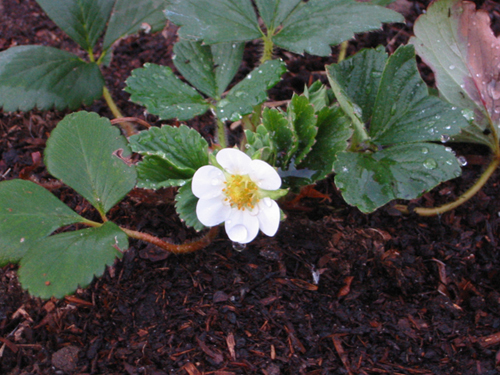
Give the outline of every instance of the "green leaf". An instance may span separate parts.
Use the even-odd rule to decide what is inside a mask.
[[[0,267],[10,263],[16,263],[20,261],[29,246],[37,243],[57,229],[63,226],[86,221],[45,189],[33,182],[21,180],[0,181]]]
[[[337,65],[327,67],[328,77],[341,107],[350,118],[358,134],[358,138],[354,137],[353,152],[341,152],[334,164],[337,185],[348,203],[357,206],[364,212],[370,212],[393,199],[413,199],[443,181],[456,177],[460,174],[460,169],[454,156],[443,146],[425,142],[446,141],[467,126],[467,122],[458,110],[442,100],[429,94],[426,86],[420,76],[416,64],[413,46],[402,46],[388,59],[382,49],[361,52],[350,59]]]
[[[45,12],[61,29],[84,49],[88,51],[93,48],[97,40],[103,31],[110,14],[114,1],[112,0],[36,0]]]
[[[448,139],[459,132],[469,124],[456,108],[434,96],[429,96],[428,90],[417,69],[414,50],[413,46],[404,46],[399,48],[388,60],[381,79],[370,124],[370,135],[376,144],[385,145],[403,142],[440,141],[442,137]]]
[[[441,0],[433,3],[425,14],[418,18],[414,27],[415,37],[411,38],[410,43],[414,45],[417,52],[423,60],[435,73],[437,86],[441,96],[454,105],[474,112],[474,121],[455,138],[458,141],[479,143],[484,144],[494,149],[499,141],[494,136],[495,130],[500,123],[500,107],[498,103],[498,92],[496,88],[500,86],[500,79],[498,75],[498,66],[500,62],[500,41],[493,33],[490,27],[490,20],[487,14],[483,12],[475,12],[475,4],[454,0]],[[483,132],[488,128],[493,130],[491,136]]]
[[[220,43],[211,46],[212,55],[213,55],[217,88],[218,88],[217,97],[219,97],[224,93],[236,74],[242,62],[245,43]]]
[[[262,118],[262,122],[269,134],[273,147],[273,152],[276,156],[276,162],[272,164],[280,168],[285,169],[288,167],[289,153],[294,144],[294,133],[289,124],[288,120],[283,113],[275,109],[264,108]]]
[[[180,41],[174,45],[174,63],[176,67],[186,80],[210,98],[220,99],[220,97],[234,77],[242,61],[244,47],[244,43],[223,43],[211,46],[203,45],[199,42],[185,41]]]
[[[229,42],[242,42],[260,38],[262,34],[259,27],[257,17],[250,0],[169,0],[165,12],[166,17],[175,24],[181,26],[179,30],[179,37],[192,40],[202,40],[207,44],[211,44]]]
[[[253,112],[254,106],[263,103],[267,98],[267,91],[279,82],[282,76],[286,71],[286,65],[280,60],[270,60],[255,68],[247,77],[232,88],[224,99],[220,100],[217,105],[216,112],[219,119],[223,121],[229,120],[236,121],[242,118],[242,116]]]
[[[108,119],[100,117],[95,113],[80,111],[66,116],[51,133],[45,152],[45,163],[49,172],[74,189],[86,199],[103,215],[117,203],[134,187],[136,179],[136,173],[134,168],[129,166],[116,155],[126,159],[131,153],[126,140],[117,128],[112,126]]]
[[[22,286],[32,295],[45,299],[52,297],[61,298],[72,293],[79,287],[85,287],[91,283],[95,275],[97,278],[103,274],[106,266],[113,264],[115,258],[121,258],[122,254],[128,247],[128,239],[124,232],[112,222],[107,222],[100,227],[62,233],[46,238],[31,246],[22,260],[19,272],[19,278]]]
[[[162,29],[166,22],[163,12],[166,4],[166,0],[115,0],[104,39],[103,49],[108,50],[115,41],[128,35],[135,34],[142,28],[144,24],[150,26],[152,31],[158,31]]]
[[[315,172],[310,183],[323,179],[333,171],[333,164],[338,153],[347,149],[348,141],[352,134],[349,120],[338,107],[326,107],[317,113],[317,121],[316,125],[318,129],[316,140],[311,150],[303,161],[298,166],[299,169],[308,169]]]
[[[361,211],[367,213],[372,211],[394,199],[413,199],[442,182],[460,176],[460,168],[454,154],[439,145],[430,143],[414,143],[394,146],[375,153],[362,153],[342,152],[338,154],[334,167],[336,173],[335,182],[347,203],[357,206]]]
[[[356,104],[356,108],[349,110],[345,103],[342,105],[343,109],[350,114],[351,119],[355,115],[357,119],[364,123],[368,122],[371,117],[378,90],[387,59],[384,46],[380,46],[375,49],[365,49],[359,52],[353,57],[349,58],[338,64],[333,64],[328,67],[327,72],[330,78],[330,83],[336,90],[336,97],[341,104],[343,100]]]
[[[133,151],[145,156],[138,166],[138,187],[156,189],[161,187],[178,186],[185,184],[187,180],[191,179],[195,172],[201,167],[208,164],[208,144],[201,136],[198,132],[183,125],[179,127],[165,126],[161,128],[153,127],[136,135],[130,137],[130,145]]]
[[[301,1],[302,0],[255,0],[260,14],[264,22],[268,29],[274,29],[279,26]]]
[[[94,63],[86,63],[73,54],[50,47],[38,46],[18,46],[0,52],[0,105],[6,111],[13,111],[18,110],[27,111],[36,107],[43,110],[54,107],[59,110],[67,108],[76,109],[83,103],[88,106],[96,99],[101,98],[104,81],[98,66]]]
[[[282,29],[271,39],[277,46],[299,54],[306,52],[313,55],[326,56],[331,54],[331,46],[353,38],[354,34],[381,28],[381,24],[385,22],[404,22],[404,17],[400,14],[389,9],[367,3],[362,3],[351,0],[316,0],[300,4],[282,23]]]
[[[206,227],[198,220],[196,213],[196,207],[198,200],[192,192],[191,184],[192,180],[188,180],[185,185],[181,186],[175,198],[176,204],[175,203],[176,210],[181,220],[183,220],[185,224],[199,231]]]
[[[159,116],[160,119],[166,119],[177,118],[182,121],[190,119],[198,115],[204,114],[210,107],[210,106],[197,91],[176,77],[170,68],[148,63],[142,68],[133,70],[131,75],[126,81],[127,87],[124,89],[131,94],[130,100],[146,107],[149,113]]]
[[[320,111],[324,108],[330,106],[330,99],[328,93],[328,89],[318,80],[313,83],[310,87],[305,86],[303,95],[306,97],[313,106],[316,113]]]
[[[215,76],[213,59],[210,46],[201,44],[201,42],[182,40],[174,44],[174,55],[173,60],[175,66],[187,81],[193,85],[197,89],[209,97],[214,98],[217,96],[217,86]]]
[[[288,108],[288,114],[289,120],[293,127],[296,141],[290,153],[293,163],[298,165],[309,152],[315,141],[315,137],[317,133],[315,112],[314,109],[305,96],[299,96],[294,94]]]

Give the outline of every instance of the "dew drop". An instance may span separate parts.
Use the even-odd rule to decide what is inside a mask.
[[[465,157],[463,156],[459,156],[457,159],[458,162],[462,167],[467,165],[467,161]]]
[[[450,65],[449,68],[450,70],[454,70],[455,68],[455,66],[454,65]]]
[[[429,152],[428,148],[425,147],[424,146],[421,150],[423,154],[427,154]]]
[[[436,168],[437,168],[437,163],[434,159],[430,158],[424,161],[423,166],[427,169],[432,170]]]
[[[445,143],[449,141],[450,140],[450,136],[445,134],[442,134],[440,139],[442,143]]]
[[[233,242],[232,245],[233,249],[239,252],[243,251],[246,247],[246,244],[237,242]]]

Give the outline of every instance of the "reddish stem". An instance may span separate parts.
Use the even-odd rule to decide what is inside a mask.
[[[164,250],[177,254],[184,254],[193,252],[204,248],[210,244],[214,240],[217,235],[219,230],[218,225],[210,229],[204,236],[199,239],[195,241],[178,245],[167,242],[149,234],[123,228],[119,228],[124,231],[129,237],[139,239],[153,244]]]

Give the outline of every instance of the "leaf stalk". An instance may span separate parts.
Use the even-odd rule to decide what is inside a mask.
[[[496,170],[500,164],[500,154],[497,153],[493,158],[487,168],[473,186],[472,186],[458,198],[454,201],[441,206],[432,208],[420,207],[415,208],[413,212],[417,213],[418,215],[427,217],[439,215],[454,209],[466,202],[474,196],[484,186],[491,176]],[[405,214],[409,214],[410,213],[406,205],[396,205],[395,208]]]

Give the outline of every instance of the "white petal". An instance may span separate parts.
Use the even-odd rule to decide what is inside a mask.
[[[195,196],[199,198],[210,199],[218,196],[222,194],[222,190],[224,186],[225,177],[223,173],[220,169],[213,166],[208,166],[208,165],[200,168],[196,171],[193,177],[192,184],[192,191]]]
[[[252,161],[252,159],[242,151],[232,148],[226,148],[219,151],[216,156],[217,161],[228,173],[232,174],[245,175],[250,172],[250,164]]]
[[[256,183],[259,188],[267,190],[278,190],[281,186],[281,179],[279,175],[275,169],[267,163],[261,160],[252,160],[250,165],[251,171],[248,176]]]
[[[221,197],[217,197],[210,199],[205,199],[201,198],[198,202],[196,208],[196,214],[199,220],[203,225],[211,227],[219,224],[225,221],[229,216],[231,212],[231,209],[229,205],[223,205]]]
[[[259,210],[259,214],[257,216],[259,223],[259,227],[262,232],[268,236],[274,236],[278,229],[280,221],[281,215],[280,210],[278,205],[275,201],[270,198],[266,197],[258,203]]]
[[[251,242],[257,235],[259,230],[259,222],[256,216],[252,216],[247,210],[243,211],[244,210],[233,209],[230,216],[225,222],[225,226],[226,232],[229,238],[234,242],[242,243],[242,244]]]

